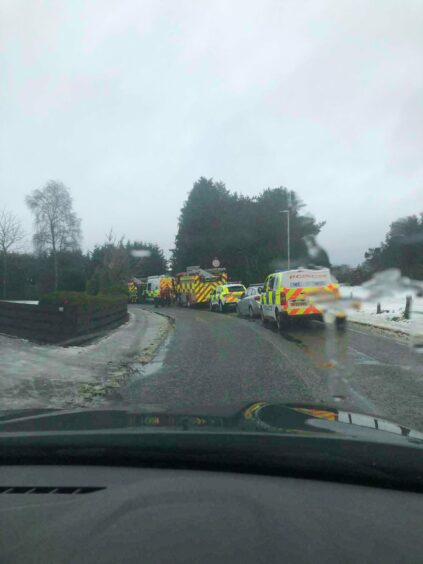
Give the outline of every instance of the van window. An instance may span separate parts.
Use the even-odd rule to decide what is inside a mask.
[[[147,291],[151,291],[151,283],[148,283],[147,286]]]
[[[268,281],[268,289],[269,291],[273,290],[274,285],[275,281],[275,276],[271,277]]]

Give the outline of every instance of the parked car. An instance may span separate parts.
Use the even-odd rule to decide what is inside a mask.
[[[243,316],[248,316],[252,319],[260,316],[260,296],[263,288],[263,284],[256,284],[249,286],[243,296],[239,301],[237,305],[237,311],[238,315]]]

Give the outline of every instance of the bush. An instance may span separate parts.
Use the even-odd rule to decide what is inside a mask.
[[[87,281],[86,286],[86,292],[91,295],[125,295],[127,299],[129,296],[129,292],[127,283],[121,282],[116,282],[112,283],[107,276],[97,270],[92,277]]]
[[[98,273],[94,273],[94,275],[87,281],[86,286],[86,292],[91,295],[96,295],[99,293],[100,287],[100,283]]]
[[[127,297],[123,294],[106,294],[91,295],[85,292],[58,291],[41,296],[39,303],[41,305],[57,305],[61,306],[69,304],[71,305],[112,304],[127,302]]]
[[[100,295],[108,296],[119,295],[125,296],[126,300],[129,296],[129,291],[128,284],[122,283],[115,283],[101,290]]]

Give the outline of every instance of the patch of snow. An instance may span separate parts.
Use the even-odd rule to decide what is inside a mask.
[[[0,300],[8,303],[16,303],[32,305],[39,305],[39,301],[23,300]]]
[[[410,292],[405,292],[397,293],[392,296],[385,296],[380,298],[376,301],[368,299],[368,291],[360,286],[342,286],[340,289],[342,297],[348,299],[356,299],[361,302],[361,308],[357,311],[351,311],[347,314],[350,320],[380,328],[403,333],[409,335],[410,333],[422,331],[420,319],[423,319],[423,299],[413,296],[412,300],[411,315],[411,319],[405,319],[404,314],[406,302],[406,297]],[[382,312],[377,314],[377,303],[380,303]]]

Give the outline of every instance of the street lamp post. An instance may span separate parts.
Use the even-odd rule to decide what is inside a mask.
[[[286,213],[287,215],[287,267],[289,271],[290,269],[290,211],[288,208],[287,210],[283,210],[279,213]]]

